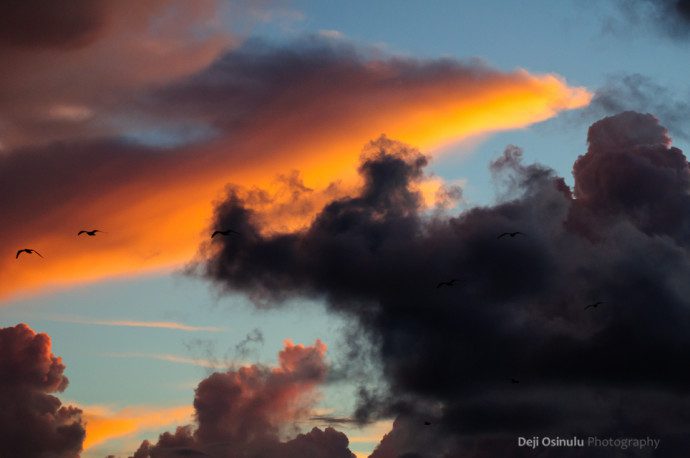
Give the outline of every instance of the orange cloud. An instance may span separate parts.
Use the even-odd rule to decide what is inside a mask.
[[[86,426],[86,437],[84,443],[84,450],[92,448],[112,440],[134,435],[140,432],[168,427],[175,424],[192,422],[193,406],[180,406],[164,408],[158,407],[131,407],[116,411],[106,407],[98,406],[84,407]]]
[[[204,332],[221,332],[224,328],[212,326],[193,326],[178,322],[160,321],[146,321],[124,320],[99,320],[76,317],[66,317],[60,318],[54,317],[50,320],[79,324],[96,325],[122,327],[133,327],[176,330],[191,332],[203,331]]]
[[[213,205],[226,183],[231,182],[250,188],[257,186],[278,194],[275,176],[299,169],[307,187],[319,190],[310,197],[302,195],[301,214],[292,223],[284,210],[276,228],[298,224],[308,219],[325,199],[327,185],[339,179],[342,193],[356,183],[354,168],[363,145],[381,133],[428,150],[481,134],[524,127],[549,118],[562,111],[587,105],[591,96],[585,89],[571,87],[554,75],[533,75],[521,70],[510,73],[447,61],[375,60],[329,47],[323,49],[236,51],[192,79],[154,94],[155,104],[145,107],[149,119],[177,119],[207,123],[218,133],[213,139],[187,146],[168,148],[149,148],[115,140],[31,149],[0,157],[0,187],[13,201],[0,204],[0,211],[7,217],[0,233],[0,272],[4,280],[0,288],[0,294],[31,292],[114,277],[169,270],[190,261],[202,240],[207,240]],[[26,247],[38,249],[46,258],[26,256],[14,260],[15,250]],[[76,237],[77,230],[96,227],[108,232],[94,237]]]

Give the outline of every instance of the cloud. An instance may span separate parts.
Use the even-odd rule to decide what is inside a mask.
[[[0,329],[0,375],[0,402],[2,406],[0,413],[0,454],[4,456],[13,456],[29,458],[41,458],[49,456],[59,458],[77,458],[81,450],[85,432],[81,409],[71,406],[63,406],[58,398],[50,393],[61,392],[67,387],[68,380],[63,374],[65,367],[61,359],[51,353],[51,342],[49,336],[41,333],[37,334],[24,323],[15,326]]]
[[[366,147],[359,170],[364,183],[356,194],[331,201],[303,230],[279,234],[263,234],[253,211],[232,189],[216,210],[215,224],[240,230],[244,237],[221,243],[198,268],[223,291],[244,292],[263,308],[293,297],[323,297],[333,311],[350,316],[377,352],[385,386],[363,388],[355,415],[361,422],[397,415],[397,423],[374,456],[521,456],[514,443],[518,435],[652,435],[661,439],[662,446],[654,456],[668,456],[687,448],[690,369],[678,361],[688,360],[690,315],[688,236],[690,208],[690,170],[683,152],[672,146],[666,131],[652,115],[627,112],[595,122],[588,131],[589,149],[574,162],[574,190],[546,166],[522,163],[522,150],[511,146],[491,165],[495,178],[509,191],[498,205],[471,209],[456,216],[426,213],[415,184],[422,180],[429,159],[413,148],[382,137]],[[522,231],[526,236],[497,239],[505,231]],[[453,287],[436,288],[437,282],[458,277]],[[587,303],[605,301],[598,308],[585,310]],[[610,451],[592,451],[592,456],[609,456]]]
[[[225,329],[221,327],[209,326],[193,326],[182,323],[162,321],[144,321],[122,320],[100,320],[78,317],[66,318],[51,318],[51,320],[79,324],[85,324],[109,326],[122,327],[135,327],[176,330],[190,332],[221,332]]]
[[[190,365],[214,369],[218,368],[220,364],[218,360],[188,357],[178,355],[161,353],[148,353],[126,352],[120,353],[107,353],[103,355],[107,357],[122,358],[142,358],[181,364]]]
[[[96,406],[82,406],[86,428],[86,437],[84,441],[84,449],[88,450],[112,440],[130,436],[148,430],[170,426],[176,423],[189,421],[193,413],[192,406],[178,406],[162,408],[160,407],[144,406],[130,407],[116,411],[108,407]]]
[[[65,4],[37,0],[4,2],[0,7],[0,46],[27,48],[77,48],[87,45],[92,42],[103,29],[105,20],[105,2],[101,1],[79,0]]]
[[[652,27],[655,32],[672,39],[678,39],[683,40],[690,37],[690,1],[686,0],[618,0],[618,5],[624,20],[638,29]]]
[[[0,138],[5,149],[75,139],[95,138],[119,133],[121,120],[127,118],[127,107],[138,92],[191,74],[205,67],[223,51],[234,45],[237,38],[214,19],[228,9],[239,17],[243,16],[242,8],[234,2],[217,3],[213,0],[200,0],[192,4],[178,0],[124,1],[78,0],[67,5],[41,0],[3,2],[0,12],[0,58],[8,64],[0,79],[0,110],[6,113],[0,126]]]
[[[284,348],[279,354],[278,367],[273,368],[257,365],[245,366],[222,373],[217,372],[200,382],[195,393],[194,405],[196,426],[179,426],[174,433],[162,433],[155,444],[145,440],[135,453],[134,458],[156,458],[178,456],[182,454],[193,456],[254,456],[287,458],[308,456],[316,458],[352,458],[347,437],[331,428],[323,430],[316,428],[285,441],[280,441],[280,434],[284,434],[292,422],[309,416],[314,404],[316,387],[325,381],[327,368],[324,359],[326,346],[318,340],[313,346],[296,345],[286,340]]]
[[[152,86],[147,82],[130,82],[126,87],[138,87],[137,96],[119,99],[127,122],[107,135],[75,132],[62,142],[9,148],[0,158],[0,192],[13,198],[0,201],[5,223],[0,231],[0,271],[5,279],[0,294],[85,282],[118,275],[131,275],[173,268],[192,258],[201,239],[207,237],[213,201],[229,180],[248,189],[256,186],[268,190],[269,203],[286,186],[299,192],[303,213],[311,217],[333,194],[356,184],[353,172],[361,145],[384,132],[424,147],[435,147],[478,134],[523,127],[588,103],[590,95],[585,89],[571,87],[555,75],[532,75],[522,70],[504,73],[478,63],[449,60],[423,60],[381,55],[344,44],[312,37],[280,48],[251,40],[224,53],[209,65],[207,59],[177,73],[159,61],[156,66],[178,76]],[[189,143],[169,145],[137,143],[128,136],[133,125],[138,129],[173,129],[198,126],[215,134]],[[27,245],[38,249],[46,258],[14,260],[18,247]],[[81,88],[80,78],[54,73],[63,65],[51,64],[51,78]],[[78,230],[94,226],[109,232],[88,240],[75,237]],[[95,86],[101,94],[112,94],[104,75]],[[90,103],[69,99],[58,103],[93,109]],[[301,169],[298,182],[288,171]],[[331,183],[339,181],[343,186],[327,189]],[[8,135],[2,137],[3,144],[12,145]],[[284,175],[283,183],[274,183],[277,175]],[[128,39],[141,41],[135,33]]]
[[[641,74],[619,74],[609,76],[605,84],[596,90],[589,106],[582,111],[581,116],[589,122],[602,117],[617,114],[624,111],[633,111],[654,113],[667,128],[674,137],[690,140],[690,133],[686,124],[687,117],[690,112],[690,104],[686,103],[687,98],[673,93],[667,88],[656,83],[651,79]]]

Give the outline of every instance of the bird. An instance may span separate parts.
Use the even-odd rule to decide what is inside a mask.
[[[505,232],[498,236],[497,239],[499,239],[505,236],[509,236],[512,238],[513,238],[518,235],[525,235],[524,233],[517,231],[515,232]]]
[[[228,230],[216,230],[212,233],[211,238],[214,238],[215,236],[221,234],[219,235],[227,236],[231,234],[241,235],[240,234],[240,233],[236,231],[231,229],[226,229]]]
[[[431,422],[429,421],[424,421],[424,425],[426,426],[430,426],[431,424]]]
[[[455,282],[459,281],[460,280],[453,278],[455,279],[448,280],[450,281],[440,282],[438,283],[436,289],[440,288],[444,286],[453,286]]]
[[[598,301],[598,302],[590,304],[588,304],[585,308],[586,311],[589,308],[595,308],[602,304],[606,303],[602,301]]]
[[[43,258],[43,256],[37,251],[33,249],[27,248],[17,250],[15,258],[18,259],[18,258],[21,253],[25,253],[30,254],[34,253]]]
[[[79,236],[82,234],[86,234],[89,236],[94,236],[99,232],[103,232],[103,231],[96,229],[92,229],[94,230],[80,230],[77,235]]]
[[[516,384],[520,383],[519,380],[517,380],[513,378],[510,379],[510,380],[512,384]]]

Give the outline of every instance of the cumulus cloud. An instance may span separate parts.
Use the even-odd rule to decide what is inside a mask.
[[[273,368],[257,365],[245,366],[222,373],[218,372],[212,374],[198,385],[195,393],[194,404],[196,425],[179,426],[174,433],[164,432],[155,444],[145,440],[132,458],[159,458],[179,456],[217,456],[232,457],[259,456],[267,458],[295,458],[307,456],[317,458],[355,458],[349,450],[347,436],[329,427],[324,430],[314,428],[306,433],[301,433],[288,440],[281,440],[281,436],[290,432],[292,422],[309,417],[316,400],[315,388],[325,381],[327,367],[324,359],[326,347],[320,340],[312,346],[296,345],[286,340],[284,349],[279,353],[278,367]]]
[[[63,374],[65,367],[60,358],[51,353],[51,342],[48,335],[35,332],[23,323],[13,327],[0,328],[0,397],[0,455],[9,457],[42,458],[50,457],[61,458],[78,458],[85,435],[80,409],[70,406],[63,406],[58,398],[50,393],[61,392],[67,387],[68,380]]]
[[[262,306],[275,305],[292,296],[323,297],[332,309],[350,316],[377,352],[386,387],[363,389],[356,417],[363,421],[397,414],[398,422],[373,456],[522,456],[515,445],[517,435],[655,435],[663,444],[652,456],[668,456],[687,448],[688,417],[690,370],[680,362],[688,359],[690,314],[688,239],[690,176],[687,160],[655,117],[629,111],[594,122],[588,133],[589,149],[575,161],[573,190],[548,167],[523,163],[521,149],[512,146],[492,164],[492,173],[511,192],[497,205],[472,209],[455,216],[424,213],[416,183],[423,179],[428,158],[413,148],[382,138],[367,147],[359,169],[364,184],[358,193],[329,202],[305,229],[283,234],[263,234],[252,209],[232,190],[216,210],[216,225],[237,228],[245,236],[223,244],[199,269],[221,289],[244,292]],[[497,239],[505,231],[522,231],[526,236]],[[458,277],[453,287],[436,288],[437,282]],[[585,310],[585,305],[604,300],[598,308]],[[611,450],[593,451],[591,456],[606,456]]]

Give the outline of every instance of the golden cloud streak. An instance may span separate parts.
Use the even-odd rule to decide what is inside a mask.
[[[86,435],[84,446],[84,451],[109,441],[133,435],[143,431],[165,428],[174,425],[191,423],[194,410],[192,406],[179,406],[163,408],[154,406],[150,407],[141,406],[127,408],[117,411],[101,406],[88,406],[83,408],[86,425]]]
[[[554,75],[534,76],[522,70],[505,77],[475,84],[471,91],[445,82],[412,90],[390,90],[381,96],[361,97],[350,104],[349,110],[318,119],[319,104],[305,106],[301,116],[271,122],[248,130],[236,138],[219,140],[199,148],[182,152],[175,160],[161,161],[160,171],[153,176],[135,177],[129,183],[113,186],[100,195],[67,202],[15,227],[6,229],[0,249],[0,271],[4,280],[0,288],[0,296],[23,292],[30,293],[109,278],[166,271],[178,267],[192,258],[201,242],[209,237],[214,200],[218,199],[226,183],[275,189],[275,176],[298,168],[309,187],[324,188],[336,179],[350,187],[357,181],[355,170],[361,147],[384,131],[388,136],[419,147],[427,151],[474,136],[503,130],[521,128],[552,117],[561,111],[586,106],[592,95],[583,88],[571,88]],[[108,232],[94,237],[75,237],[84,221]],[[14,260],[16,248],[34,247],[46,257],[26,256]]]

